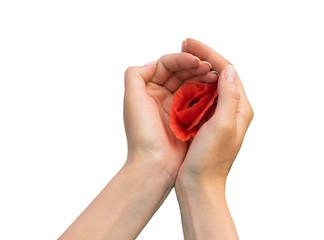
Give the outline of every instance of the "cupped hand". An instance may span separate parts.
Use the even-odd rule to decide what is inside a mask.
[[[125,73],[124,119],[125,128],[128,145],[128,159],[126,163],[137,161],[141,163],[143,167],[149,167],[167,174],[173,182],[174,181],[180,166],[186,154],[187,150],[188,144],[180,141],[174,136],[169,127],[169,116],[172,105],[173,93],[180,87],[183,82],[188,80],[199,81],[203,79],[210,81],[216,81],[218,76],[215,72],[211,72],[211,65],[205,61],[201,61],[196,57],[189,53],[177,53],[163,56],[156,62],[140,67],[129,67]]]
[[[217,86],[219,95],[216,109],[213,115],[200,129],[194,139],[191,143],[183,163],[179,171],[176,184],[178,187],[185,186],[210,185],[214,185],[219,183],[224,186],[227,176],[234,161],[238,153],[249,125],[253,117],[253,111],[247,98],[240,80],[233,66],[224,58],[212,49],[200,42],[193,39],[188,39],[183,42],[182,51],[190,53],[202,59],[211,63],[213,69],[220,73]]]

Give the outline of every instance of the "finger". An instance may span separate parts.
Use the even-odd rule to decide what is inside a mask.
[[[207,61],[212,64],[213,69],[219,72],[221,72],[227,65],[231,65],[232,64],[218,53],[208,46],[196,40],[189,38],[182,42],[182,51],[184,52],[191,53],[191,54],[196,56],[200,59],[206,61]]]
[[[212,64],[212,68],[218,72],[220,73],[227,65],[232,65],[232,64],[218,53],[208,46],[194,39],[189,38],[182,42],[182,51],[185,52],[190,53],[196,56],[203,61],[206,61]],[[240,91],[246,96],[244,91],[243,86],[238,76],[239,82]]]
[[[174,54],[170,54],[162,56],[157,62],[157,69],[154,75],[151,80],[151,82],[161,85],[163,85],[169,78],[174,72],[179,72],[177,71],[185,70],[194,69],[200,66],[201,62],[199,59],[191,54],[187,53],[176,53]]]
[[[210,71],[205,74],[201,75],[197,75],[193,77],[189,78],[184,81],[177,79],[174,75],[170,77],[170,78],[164,85],[165,88],[172,93],[176,92],[182,85],[184,82],[191,81],[195,81],[207,83],[213,83],[217,82],[218,77],[218,73],[214,71]]]
[[[211,64],[205,61],[203,61],[197,68],[185,70],[181,70],[172,74],[164,83],[163,86],[168,90],[173,93],[178,87],[182,85],[183,82],[196,76],[204,76],[209,72],[211,68]],[[206,78],[210,79],[210,75]]]
[[[231,65],[227,65],[221,73],[219,78],[217,87],[218,91],[218,100],[217,105],[214,116],[210,120],[214,122],[216,127],[216,125],[227,132],[227,130],[231,130],[231,134],[236,131],[237,123],[237,117],[238,107],[240,99],[240,93],[238,87],[238,80],[236,76],[234,67]]]
[[[203,75],[207,73],[211,70],[212,67],[211,64],[203,60],[199,66],[199,67],[192,69],[179,71],[174,73],[175,76],[180,80],[184,81],[197,75]]]
[[[196,40],[188,38],[187,40],[183,41],[182,46],[182,51],[190,53],[198,57],[203,60],[210,62],[212,66],[216,71],[221,72],[226,66],[231,63],[223,57],[218,53],[211,48],[204,44]],[[239,114],[239,121],[238,123],[241,130],[242,128],[242,132],[245,132],[249,125],[249,124],[253,117],[253,111],[250,104],[248,99],[245,93],[243,85],[239,77],[236,72],[236,77],[238,84],[238,88],[240,93]]]
[[[218,80],[219,76],[219,73],[215,71],[212,71],[208,72],[208,73],[204,75],[198,76],[197,76],[196,80],[197,78],[199,82],[208,83],[214,83]]]

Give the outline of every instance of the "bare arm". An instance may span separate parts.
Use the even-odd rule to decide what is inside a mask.
[[[186,240],[193,239],[197,240],[201,239],[206,240],[211,239],[229,240],[239,239],[225,199],[225,185],[221,184],[218,186],[214,186],[210,184],[202,184],[189,187],[187,186],[181,186],[179,184],[176,191],[181,211],[184,236]]]
[[[88,207],[74,222],[59,239],[61,240],[70,239],[99,239],[135,239],[165,199],[172,187],[172,182],[170,178],[162,172],[158,172],[153,169],[144,168],[134,161],[130,164],[126,164],[107,185]]]

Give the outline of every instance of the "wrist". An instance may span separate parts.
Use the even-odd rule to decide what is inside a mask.
[[[161,165],[156,163],[160,162],[156,159],[153,159],[147,156],[128,156],[126,163],[123,167],[124,171],[131,175],[135,175],[137,180],[143,184],[147,189],[154,188],[158,188],[153,190],[158,190],[163,193],[168,192],[173,188],[174,184],[174,177],[167,172]]]
[[[177,177],[175,185],[175,188],[176,192],[190,192],[205,195],[211,194],[215,194],[218,196],[225,196],[226,177],[213,176],[203,175],[195,175],[195,176],[182,173],[180,169]]]
[[[196,182],[188,184],[187,182],[179,181],[177,179],[175,187],[177,197],[180,209],[184,235],[184,239],[238,239],[234,224],[228,209],[225,196],[225,181],[215,181],[210,183],[206,182]]]
[[[223,185],[218,186],[206,185],[194,186],[196,187],[181,186],[177,181],[175,188],[177,198],[181,211],[188,212],[194,211],[194,209],[198,209],[207,211],[213,209],[214,205],[222,206],[226,205],[225,190],[225,186]]]

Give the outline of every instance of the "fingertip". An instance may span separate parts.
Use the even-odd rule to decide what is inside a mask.
[[[206,75],[199,76],[199,81],[206,83],[216,83],[218,80],[219,76],[217,72],[215,71],[211,71],[205,74]]]
[[[196,56],[194,56],[195,61],[194,59],[195,66],[196,65],[198,66],[201,65],[202,61]]]
[[[155,69],[156,71],[157,65],[157,61],[153,61],[151,62],[150,62],[146,64],[143,66],[141,67],[143,68],[147,71],[152,71],[150,70]]]
[[[176,60],[179,67],[178,71],[180,68],[185,69],[192,69],[197,68],[205,64],[200,58],[190,53],[186,53],[186,52],[184,53],[180,53],[179,52],[178,57]]]
[[[189,49],[192,41],[196,41],[195,39],[188,37],[182,42],[182,49],[188,52],[190,52],[190,51]]]
[[[214,82],[218,81],[219,77],[219,73],[216,71],[210,71],[209,73],[211,80],[212,78]]]
[[[182,52],[186,52],[187,46],[187,40],[188,38],[182,41]]]
[[[188,52],[188,44],[191,40],[192,39],[187,37],[186,39],[182,41],[182,52]]]
[[[226,65],[222,71],[221,72],[220,77],[221,81],[230,82],[230,83],[234,83],[238,82],[236,80],[236,73],[235,68],[231,65]]]
[[[210,72],[210,73],[216,75],[217,77],[218,79],[220,75],[219,72],[218,72],[214,70],[213,70],[211,71]]]
[[[210,63],[205,61],[201,61],[200,65],[195,69],[192,72],[196,75],[200,75],[205,74],[212,71],[211,70],[212,67]]]
[[[143,81],[144,79],[144,82],[149,82],[154,75],[157,67],[157,62],[154,62],[154,61],[141,66],[134,66],[128,67],[126,71],[125,72],[125,79],[126,83],[128,80],[134,81],[134,79],[142,80]]]
[[[157,69],[157,61],[152,61],[154,62],[151,62],[142,66],[143,71],[141,71],[140,75],[142,76],[145,81],[146,82],[150,81],[154,75]]]
[[[221,99],[222,98],[227,99],[226,102],[230,99],[234,100],[234,102],[239,100],[240,98],[240,93],[238,87],[238,82],[235,69],[232,65],[228,65],[226,66],[225,66],[219,77],[218,86],[219,94]]]
[[[210,71],[212,68],[212,67],[211,63],[210,63],[206,61],[202,61],[202,63],[208,65]]]

